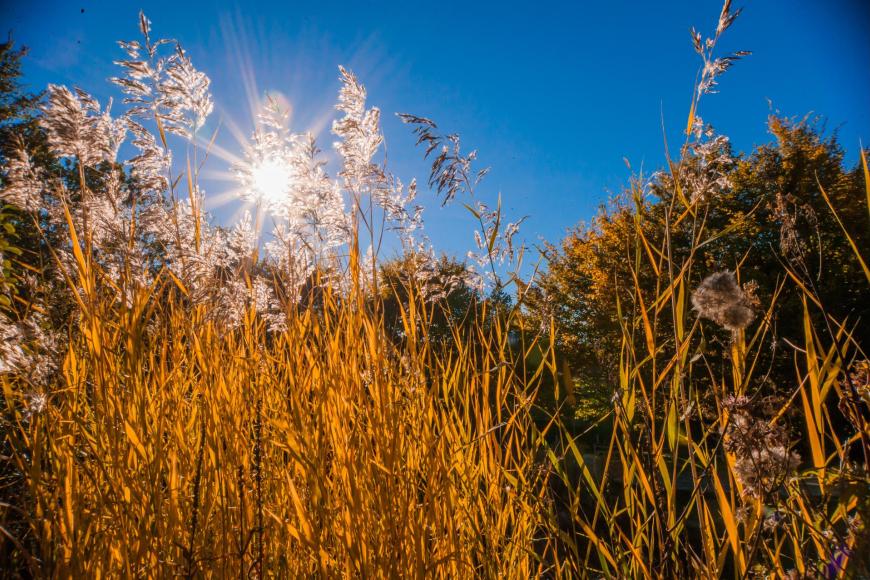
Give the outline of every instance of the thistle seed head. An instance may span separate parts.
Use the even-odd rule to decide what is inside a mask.
[[[734,273],[727,271],[712,274],[703,280],[693,293],[691,298],[693,306],[700,316],[712,320],[721,326],[733,331],[745,328],[753,321],[755,315],[750,298],[737,283]]]

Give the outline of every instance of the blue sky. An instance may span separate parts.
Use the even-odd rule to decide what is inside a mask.
[[[281,93],[293,107],[292,129],[319,131],[320,145],[328,154],[339,63],[353,69],[368,88],[370,104],[381,108],[391,168],[406,181],[415,175],[422,181],[427,173],[409,131],[391,113],[408,112],[432,118],[445,130],[459,132],[468,147],[478,148],[481,164],[493,167],[480,192],[490,201],[500,192],[509,219],[529,215],[522,232],[528,242],[560,239],[568,228],[586,218],[630,177],[624,158],[636,169],[655,170],[664,160],[662,121],[670,142],[676,142],[684,125],[699,59],[690,46],[689,28],[694,25],[704,34],[714,28],[721,4],[715,0],[667,2],[340,2],[254,2],[181,0],[144,2],[78,0],[71,2],[1,0],[0,23],[32,51],[25,65],[26,80],[34,91],[51,82],[81,86],[102,100],[116,94],[105,79],[118,73],[111,60],[124,58],[115,40],[138,38],[137,13],[141,7],[153,22],[154,35],[179,39],[197,66],[211,77],[216,109],[210,123],[224,122],[217,142],[227,150],[240,151],[232,126],[243,136],[253,129],[248,94]],[[706,97],[699,112],[744,151],[770,139],[765,124],[770,111],[799,116],[812,112],[826,116],[828,129],[837,129],[853,163],[860,140],[870,144],[870,2],[827,0],[762,0],[743,4],[745,11],[721,42],[721,51],[750,50],[754,53],[723,76],[719,93]],[[427,230],[438,248],[454,251],[469,247],[474,223],[461,207],[445,210],[428,198]],[[206,181],[207,195],[215,199],[232,184]],[[237,208],[232,205],[212,208],[218,221],[229,221]],[[226,163],[215,157],[209,166],[218,173]]]

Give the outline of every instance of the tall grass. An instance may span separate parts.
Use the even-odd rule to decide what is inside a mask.
[[[537,575],[544,567],[537,554],[546,551],[543,477],[535,461],[530,412],[536,389],[516,373],[503,322],[456,337],[457,349],[449,354],[435,350],[426,337],[427,304],[416,295],[402,312],[407,340],[397,345],[386,337],[377,313],[364,308],[359,288],[341,298],[326,290],[318,304],[305,304],[289,315],[286,332],[270,335],[251,310],[238,330],[229,332],[205,316],[206,305],[192,308],[184,304],[184,289],[162,276],[151,287],[135,295],[129,308],[85,290],[77,334],[65,358],[61,385],[44,410],[24,421],[20,413],[10,434],[18,467],[25,477],[29,529],[20,542],[34,550],[28,559],[34,573],[62,577],[207,575],[226,576],[400,576]],[[82,252],[76,273],[83,288],[93,288],[96,269]],[[23,409],[20,383],[2,378],[8,407]]]

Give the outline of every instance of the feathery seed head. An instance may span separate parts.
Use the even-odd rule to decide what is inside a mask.
[[[737,283],[734,273],[727,271],[712,274],[705,278],[692,294],[691,300],[694,308],[701,317],[707,318],[728,329],[734,331],[745,328],[753,321],[755,314],[751,306],[750,299],[744,291]]]

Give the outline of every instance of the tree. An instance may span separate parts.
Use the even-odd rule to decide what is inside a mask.
[[[475,315],[475,307],[480,301],[479,293],[466,283],[466,265],[445,255],[436,260],[424,255],[409,253],[381,263],[379,285],[386,331],[396,340],[406,335],[401,310],[407,311],[411,299],[416,297],[419,305],[427,310],[425,318],[427,322],[425,332],[428,340],[437,344],[446,345],[453,341],[453,331],[470,325]]]

